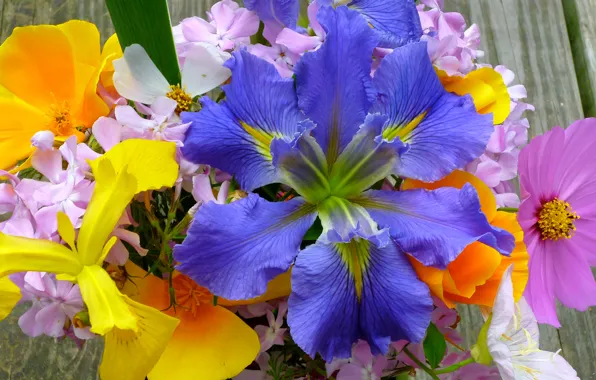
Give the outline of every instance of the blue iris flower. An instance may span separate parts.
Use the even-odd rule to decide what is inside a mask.
[[[347,7],[321,7],[318,17],[328,36],[320,49],[305,54],[295,67],[295,80],[281,78],[274,66],[242,50],[226,63],[233,73],[231,83],[223,87],[227,98],[219,104],[204,97],[201,112],[182,114],[183,121],[192,123],[182,152],[191,161],[210,165],[235,175],[243,189],[250,191],[271,183],[282,183],[293,188],[300,196],[284,202],[270,202],[253,193],[241,200],[225,205],[206,203],[199,209],[185,241],[173,250],[180,270],[217,295],[230,299],[248,299],[265,293],[269,281],[292,267],[288,321],[294,341],[311,356],[320,353],[325,360],[350,356],[352,344],[359,339],[367,340],[374,353],[386,353],[390,342],[402,339],[419,343],[431,319],[432,301],[428,287],[418,279],[406,254],[426,265],[444,268],[469,244],[478,240],[507,255],[514,247],[514,238],[507,232],[491,226],[481,211],[477,192],[468,184],[461,189],[390,191],[370,190],[372,185],[391,174],[434,182],[482,154],[493,129],[491,115],[478,115],[471,98],[447,93],[436,76],[423,42],[414,42],[398,48],[384,59],[371,79],[372,54],[380,39],[362,14]],[[317,242],[300,251],[303,237],[318,216],[324,229]]]

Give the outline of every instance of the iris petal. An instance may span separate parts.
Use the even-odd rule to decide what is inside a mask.
[[[307,116],[318,125],[313,131],[313,135],[319,143],[326,155],[329,163],[333,163],[344,147],[348,144],[363,122],[374,99],[375,94],[370,76],[373,49],[377,46],[378,39],[359,13],[342,6],[335,10],[330,7],[324,7],[319,10],[318,17],[327,34],[324,44],[317,50],[305,54],[295,67],[297,92],[300,106]]]
[[[278,180],[271,162],[270,144],[274,138],[282,138],[290,141],[301,130],[300,123],[304,118],[298,107],[293,80],[280,77],[274,66],[246,51],[238,51],[226,64],[232,71],[231,84],[223,86],[226,96],[226,100],[218,104],[206,98],[202,98],[203,108],[199,113],[182,113],[182,119],[184,123],[193,122],[188,132],[183,151],[186,158],[196,163],[209,164],[236,176],[242,188],[249,191]]]
[[[278,275],[288,270],[298,253],[303,236],[315,220],[316,214],[313,206],[306,204],[302,198],[296,198],[286,202],[269,202],[252,193],[248,197],[227,205],[220,205],[210,201],[198,210],[184,243],[175,247],[174,252],[175,259],[180,263],[178,269],[215,294],[231,300],[249,299],[265,293],[268,282]]]
[[[244,3],[247,9],[256,12],[260,20],[264,22],[274,23],[281,28],[286,27],[294,29],[299,16],[300,4],[298,0],[245,0]]]
[[[462,189],[442,188],[433,191],[413,190],[397,192],[383,191],[369,191],[353,201],[365,208],[381,228],[389,228],[391,236],[404,251],[410,254],[426,266],[435,266],[443,269],[460,254],[464,248],[472,242],[479,241],[495,249],[502,254],[509,254],[515,246],[515,238],[509,233],[499,228],[491,226],[481,211],[477,194],[472,185],[467,184]]]
[[[375,353],[386,353],[390,342],[402,339],[417,342],[422,339],[429,323],[432,306],[429,290],[417,277],[405,256],[393,243],[380,248],[365,240],[354,240],[349,243],[331,244],[317,243],[306,248],[298,257],[292,273],[293,292],[290,297],[288,321],[295,342],[313,358],[318,351],[325,360],[350,356],[352,344],[358,339],[366,339]]]
[[[429,59],[425,42],[408,44],[395,50],[391,54],[385,57],[375,74],[374,83],[379,91],[378,102],[372,107],[372,111],[388,115],[389,119],[382,135],[387,138],[399,137],[410,146],[410,150],[403,155],[402,159],[395,169],[395,173],[403,177],[429,181],[438,180],[456,169],[461,168],[483,153],[493,130],[492,115],[481,115],[476,112],[472,98],[468,95],[462,97],[446,92],[439,80]]]
[[[347,6],[358,11],[364,16],[380,37],[379,47],[394,48],[412,42],[418,41],[422,35],[422,29],[416,5],[414,0],[353,0]]]

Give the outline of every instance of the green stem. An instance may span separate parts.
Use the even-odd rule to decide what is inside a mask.
[[[508,207],[501,207],[503,208],[498,208],[498,211],[502,211],[512,213],[516,213],[518,212],[518,208]]]
[[[436,375],[433,370],[420,361],[415,355],[408,350],[407,346],[403,348],[403,352],[413,361],[425,372],[433,379],[436,380],[440,380]]]
[[[437,374],[443,374],[453,372],[457,370],[462,367],[475,362],[475,360],[471,357],[469,358],[464,360],[460,362],[454,364],[450,366],[435,370],[436,375]]]

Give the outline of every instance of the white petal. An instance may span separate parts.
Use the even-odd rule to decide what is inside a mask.
[[[125,49],[124,57],[113,62],[115,70],[113,78],[115,87],[119,94],[128,99],[142,103],[151,104],[157,96],[164,96],[171,90],[168,82],[152,61],[144,49],[139,44],[133,44]]]
[[[579,379],[576,372],[563,357],[555,353],[539,350],[537,350],[527,355],[522,355],[514,357],[515,378],[521,380],[532,380],[536,379],[547,380],[572,380]]]
[[[193,97],[203,94],[215,88],[227,80],[231,75],[231,71],[222,65],[229,56],[224,55],[214,46],[207,44],[198,44],[189,51],[186,57],[182,73],[182,84],[187,92]]]
[[[488,329],[488,334],[487,338],[490,347],[491,341],[500,340],[501,336],[505,333],[515,313],[515,302],[513,296],[513,289],[511,277],[513,266],[511,265],[506,270],[501,280],[492,310],[492,318],[491,323]]]

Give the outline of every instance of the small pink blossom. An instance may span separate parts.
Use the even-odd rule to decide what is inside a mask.
[[[366,341],[359,341],[352,347],[352,356],[349,360],[349,362],[341,366],[337,375],[337,380],[380,380],[385,369],[387,368],[388,362],[387,358],[383,355],[373,356],[370,347]]]
[[[32,301],[32,307],[19,318],[19,325],[25,334],[34,337],[44,334],[54,337],[63,337],[68,330],[66,322],[71,321],[76,314],[84,309],[84,305],[78,285],[65,281],[56,280],[55,275],[41,272],[27,272],[10,275],[11,280],[20,288],[22,296],[21,302]],[[78,339],[90,339],[94,337],[87,327],[83,329],[73,327],[73,332]]]
[[[53,146],[55,138],[54,134],[50,131],[40,131],[36,133],[32,136],[31,141],[32,146],[38,149],[43,150],[51,150]]]
[[[316,18],[319,8],[318,1],[313,1],[308,7],[307,12],[310,26],[314,35],[304,34],[289,28],[283,28],[275,38],[275,43],[285,46],[289,52],[299,56],[308,51],[315,50],[324,42],[326,35],[325,31]]]
[[[270,349],[274,345],[284,345],[284,337],[287,330],[286,328],[282,328],[284,322],[284,318],[287,313],[288,307],[287,301],[279,304],[279,306],[276,318],[271,310],[267,310],[267,318],[269,326],[258,325],[254,328],[258,335],[261,347],[259,351],[264,352]]]

